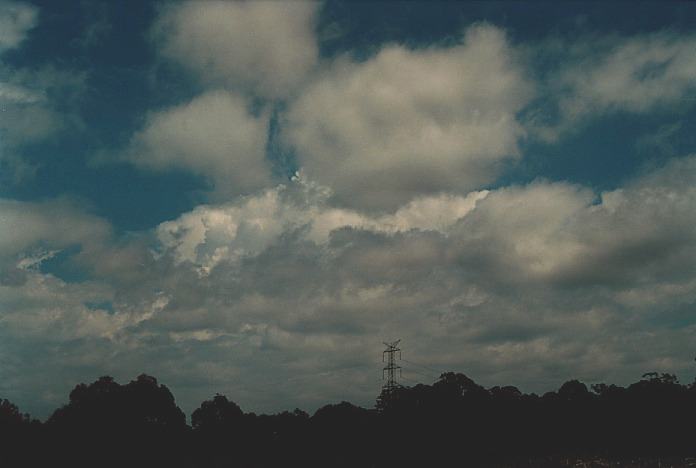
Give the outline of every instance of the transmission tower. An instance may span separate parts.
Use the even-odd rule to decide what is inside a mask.
[[[383,352],[383,362],[387,362],[387,364],[383,369],[383,381],[386,373],[386,382],[383,387],[383,390],[386,395],[390,395],[394,390],[400,386],[396,379],[396,373],[398,369],[399,377],[401,377],[401,366],[396,365],[395,361],[397,352],[399,360],[401,359],[401,351],[398,345],[401,340],[398,340],[390,343],[386,342],[383,343],[388,347]]]

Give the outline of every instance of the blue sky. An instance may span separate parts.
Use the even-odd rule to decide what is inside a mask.
[[[273,411],[296,406],[310,409],[341,398],[368,405],[380,389],[379,353],[382,340],[402,338],[411,359],[437,369],[462,371],[484,384],[515,384],[526,390],[545,391],[571,378],[625,382],[649,371],[676,372],[684,379],[693,379],[693,308],[696,301],[695,160],[696,136],[696,6],[687,2],[141,2],[0,2],[0,374],[0,395],[41,416],[64,401],[71,385],[107,374],[125,380],[147,371],[170,386],[187,412],[218,391],[252,411]]]

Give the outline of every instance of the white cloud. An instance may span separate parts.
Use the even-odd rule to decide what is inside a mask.
[[[154,29],[164,57],[175,60],[192,70],[205,84],[224,85],[236,90],[250,91],[262,97],[279,98],[288,96],[301,82],[317,61],[318,51],[314,35],[314,20],[319,4],[310,2],[241,1],[237,2],[210,1],[206,2],[187,2],[166,6]]]
[[[543,112],[535,114],[530,127],[545,139],[553,140],[563,133],[571,130],[584,121],[613,112],[643,113],[663,109],[667,106],[693,106],[693,94],[696,89],[696,37],[660,32],[629,37],[583,38],[572,43],[552,42],[553,47],[541,47],[539,51],[542,55],[549,53],[558,55],[558,68],[548,74],[545,85],[553,99],[557,100],[559,122],[543,125]]]
[[[269,163],[265,159],[265,149],[269,116],[265,111],[256,116],[250,112],[244,99],[234,93],[218,90],[205,93],[184,104],[149,114],[143,129],[134,136],[127,156],[139,166],[153,169],[184,168],[214,180],[216,190],[221,193],[233,195],[252,191],[267,184],[271,180]]]
[[[165,6],[158,28],[163,54],[186,65],[214,88],[184,104],[150,113],[126,153],[137,166],[158,170],[180,167],[209,178],[230,201],[200,206],[147,232],[112,238],[110,225],[67,201],[27,202],[0,200],[0,343],[5,357],[0,368],[9,388],[21,389],[51,381],[51,394],[104,372],[126,379],[144,370],[169,384],[187,411],[218,390],[252,410],[277,410],[279,404],[311,408],[341,398],[369,405],[379,390],[381,341],[402,337],[406,356],[433,369],[463,371],[487,385],[515,383],[532,390],[545,390],[571,377],[625,381],[650,370],[681,372],[693,364],[685,354],[696,326],[667,326],[696,303],[696,156],[679,158],[612,191],[600,193],[578,185],[537,181],[526,185],[480,190],[509,158],[519,158],[518,142],[526,133],[517,116],[535,94],[515,50],[497,27],[479,25],[468,30],[461,44],[445,48],[410,49],[392,44],[361,63],[340,57],[302,85],[317,62],[312,27],[316,4],[188,3]],[[579,64],[557,73],[561,109],[568,121],[615,110],[641,112],[674,101],[692,88],[691,60],[682,41],[659,35],[608,45],[596,55],[570,51]],[[281,125],[285,143],[294,146],[304,171],[287,185],[275,186],[265,154],[269,121],[268,110],[252,111],[243,93],[283,99],[296,92]],[[12,79],[0,86],[0,101],[17,109],[52,109],[44,84]],[[73,244],[82,248],[71,260],[90,274],[90,280],[70,283],[42,271],[41,264]],[[633,87],[621,97],[614,95],[621,86]]]
[[[669,321],[682,320],[696,301],[696,227],[696,157],[679,158],[612,191],[599,194],[581,186],[543,181],[460,196],[420,197],[389,215],[368,215],[330,205],[327,190],[300,177],[286,186],[268,189],[227,204],[202,206],[157,228],[152,237],[90,248],[80,261],[96,275],[90,283],[71,284],[43,274],[29,264],[50,253],[39,252],[25,264],[24,281],[4,281],[0,302],[0,336],[22,362],[0,364],[15,388],[25,388],[30,377],[18,370],[32,364],[49,375],[64,371],[65,387],[105,372],[127,380],[135,372],[149,371],[168,384],[188,412],[215,391],[225,392],[247,410],[266,411],[296,406],[312,409],[329,401],[344,399],[370,405],[379,390],[380,344],[384,339],[403,338],[406,358],[439,370],[460,370],[487,385],[516,383],[526,390],[544,391],[571,377],[625,383],[650,370],[684,373],[692,366],[692,357],[683,355],[695,326],[672,327]],[[54,210],[42,209],[43,223],[21,221],[39,233],[61,221],[51,218]],[[4,242],[6,252],[31,248],[32,243],[15,236]],[[114,312],[86,307],[84,302],[110,300]],[[405,365],[405,376],[421,381],[429,379]],[[35,354],[48,348],[54,350],[38,363]],[[24,211],[37,211],[32,205],[23,205]],[[253,389],[270,389],[263,396]]]
[[[410,50],[400,46],[388,46],[363,63],[340,59],[309,85],[288,110],[283,128],[285,141],[296,149],[299,161],[309,176],[335,190],[335,199],[345,206],[371,210],[394,209],[417,196],[452,191],[462,194],[492,181],[505,159],[519,157],[517,142],[525,134],[515,115],[531,98],[532,88],[502,30],[491,26],[475,26],[467,30],[462,43],[453,47]]]
[[[79,209],[75,204],[65,200],[57,200],[42,202],[23,202],[14,200],[0,199],[0,258],[14,256],[41,243],[43,248],[62,248],[76,244],[92,245],[103,241],[110,234],[110,226],[104,221]]]
[[[162,223],[157,227],[157,236],[164,249],[171,252],[178,262],[190,262],[198,267],[203,275],[221,261],[235,261],[250,255],[257,255],[278,241],[280,237],[294,231],[301,230],[306,238],[317,245],[323,245],[328,242],[331,232],[344,228],[366,229],[387,233],[405,232],[413,229],[445,231],[475,207],[476,202],[486,196],[487,192],[474,192],[465,197],[449,195],[419,198],[402,207],[392,215],[371,217],[352,210],[333,207],[327,204],[330,193],[329,189],[306,180],[302,175],[293,180],[289,186],[279,186],[225,205],[201,206],[175,220]]]
[[[696,230],[690,222],[696,215],[696,191],[693,187],[696,176],[696,157],[687,157],[672,161],[665,167],[636,179],[622,188],[596,195],[588,189],[570,184],[541,182],[522,187],[510,187],[492,191],[456,228],[457,234],[450,235],[458,241],[457,251],[470,261],[480,261],[487,265],[498,265],[496,272],[505,281],[535,281],[576,287],[598,285],[620,289],[640,288],[642,284],[656,284],[673,281],[663,275],[689,277],[688,265],[695,252]]]
[[[28,338],[61,342],[87,336],[108,336],[123,326],[124,316],[113,316],[104,310],[91,310],[85,306],[85,302],[108,299],[112,293],[108,288],[94,283],[78,284],[68,284],[54,277],[30,271],[25,282],[19,286],[0,285],[0,322],[4,331],[16,335],[22,335]]]
[[[664,33],[630,38],[620,41],[605,53],[598,56],[591,55],[575,67],[563,71],[561,86],[568,86],[574,90],[568,100],[561,103],[570,115],[598,110],[624,109],[635,112],[644,112],[658,105],[670,104],[675,102],[696,87],[696,39],[688,37],[679,37]]]
[[[18,47],[26,37],[28,32],[36,25],[38,17],[38,9],[31,5],[24,3],[4,0],[0,2],[0,53]]]
[[[598,194],[578,185],[539,181],[526,186],[504,188],[465,197],[419,199],[388,216],[372,217],[325,204],[326,192],[288,185],[232,205],[202,207],[177,220],[161,225],[158,231],[165,252],[183,260],[175,269],[206,270],[199,287],[171,291],[172,303],[148,331],[169,329],[177,341],[206,336],[246,357],[234,362],[235,372],[257,382],[266,381],[244,362],[263,350],[285,360],[314,392],[305,401],[322,401],[318,395],[345,395],[340,376],[357,379],[349,394],[369,402],[380,382],[363,378],[377,363],[381,339],[402,337],[413,359],[435,368],[462,370],[489,385],[514,382],[530,390],[548,389],[573,376],[593,381],[608,379],[626,382],[662,362],[660,370],[682,372],[692,364],[672,343],[687,343],[687,328],[660,327],[661,319],[668,323],[673,312],[696,302],[696,281],[692,266],[696,258],[696,230],[689,221],[696,217],[696,157],[679,159],[614,191]],[[271,358],[262,366],[278,376],[276,396],[294,386],[282,376],[297,375],[273,366]],[[649,329],[654,344],[635,353],[636,340]],[[263,405],[262,400],[232,386],[242,403]],[[239,227],[250,222],[254,236],[238,235]],[[327,381],[316,377],[320,371],[336,377]],[[428,220],[417,217],[427,211]]]
[[[661,315],[696,301],[696,282],[691,265],[696,258],[696,230],[689,221],[695,217],[696,195],[694,188],[696,157],[672,161],[664,168],[645,175],[618,190],[597,194],[580,186],[542,181],[526,186],[504,188],[458,200],[461,214],[444,221],[436,216],[425,222],[398,224],[388,217],[371,217],[344,210],[330,217],[339,221],[316,232],[314,225],[336,209],[314,202],[315,208],[287,205],[293,197],[280,190],[235,207],[207,207],[187,220],[202,219],[216,211],[218,224],[199,223],[195,237],[180,231],[194,257],[189,267],[198,268],[210,246],[245,245],[228,227],[247,219],[264,219],[259,225],[273,224],[263,245],[249,246],[243,261],[223,256],[207,273],[204,290],[196,294],[208,307],[195,300],[180,301],[180,309],[173,307],[160,326],[255,336],[261,341],[242,342],[229,337],[234,346],[267,347],[312,370],[328,369],[350,350],[359,364],[354,372],[340,371],[357,378],[374,364],[380,340],[393,336],[403,337],[419,361],[441,369],[458,368],[490,384],[514,381],[537,389],[573,376],[594,380],[635,378],[657,362],[670,362],[668,370],[677,372],[691,364],[666,342],[683,342],[686,331],[658,327]],[[430,211],[450,212],[452,200],[427,198],[396,212],[411,220],[423,205]],[[636,354],[634,337],[649,329],[656,344]],[[379,382],[365,382],[352,391],[360,394]],[[308,228],[297,237],[289,234],[306,221]],[[315,389],[327,384],[307,376]],[[313,360],[319,349],[328,362]],[[189,315],[199,313],[200,329]],[[332,395],[338,387],[320,390]],[[165,227],[181,225],[183,218]]]

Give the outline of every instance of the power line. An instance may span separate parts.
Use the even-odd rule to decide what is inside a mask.
[[[404,380],[418,384],[420,383],[422,383],[416,380],[401,376],[403,377],[400,377]]]
[[[426,369],[439,375],[445,373],[444,371],[432,368],[431,367],[420,364],[404,359],[402,359],[403,361],[412,365]],[[435,377],[438,378],[440,377]]]
[[[407,368],[406,367],[407,373],[409,372],[420,375],[421,376],[430,378],[436,380],[439,378],[429,374],[425,373],[415,370]]]

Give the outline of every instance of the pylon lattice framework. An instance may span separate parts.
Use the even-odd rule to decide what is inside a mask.
[[[390,343],[386,342],[383,343],[388,347],[383,352],[383,362],[387,362],[387,364],[383,369],[383,380],[386,372],[386,382],[383,387],[384,392],[387,394],[391,393],[400,386],[396,379],[397,370],[400,378],[401,376],[401,366],[396,365],[396,353],[400,361],[401,357],[401,349],[397,347],[401,340],[398,340]]]

